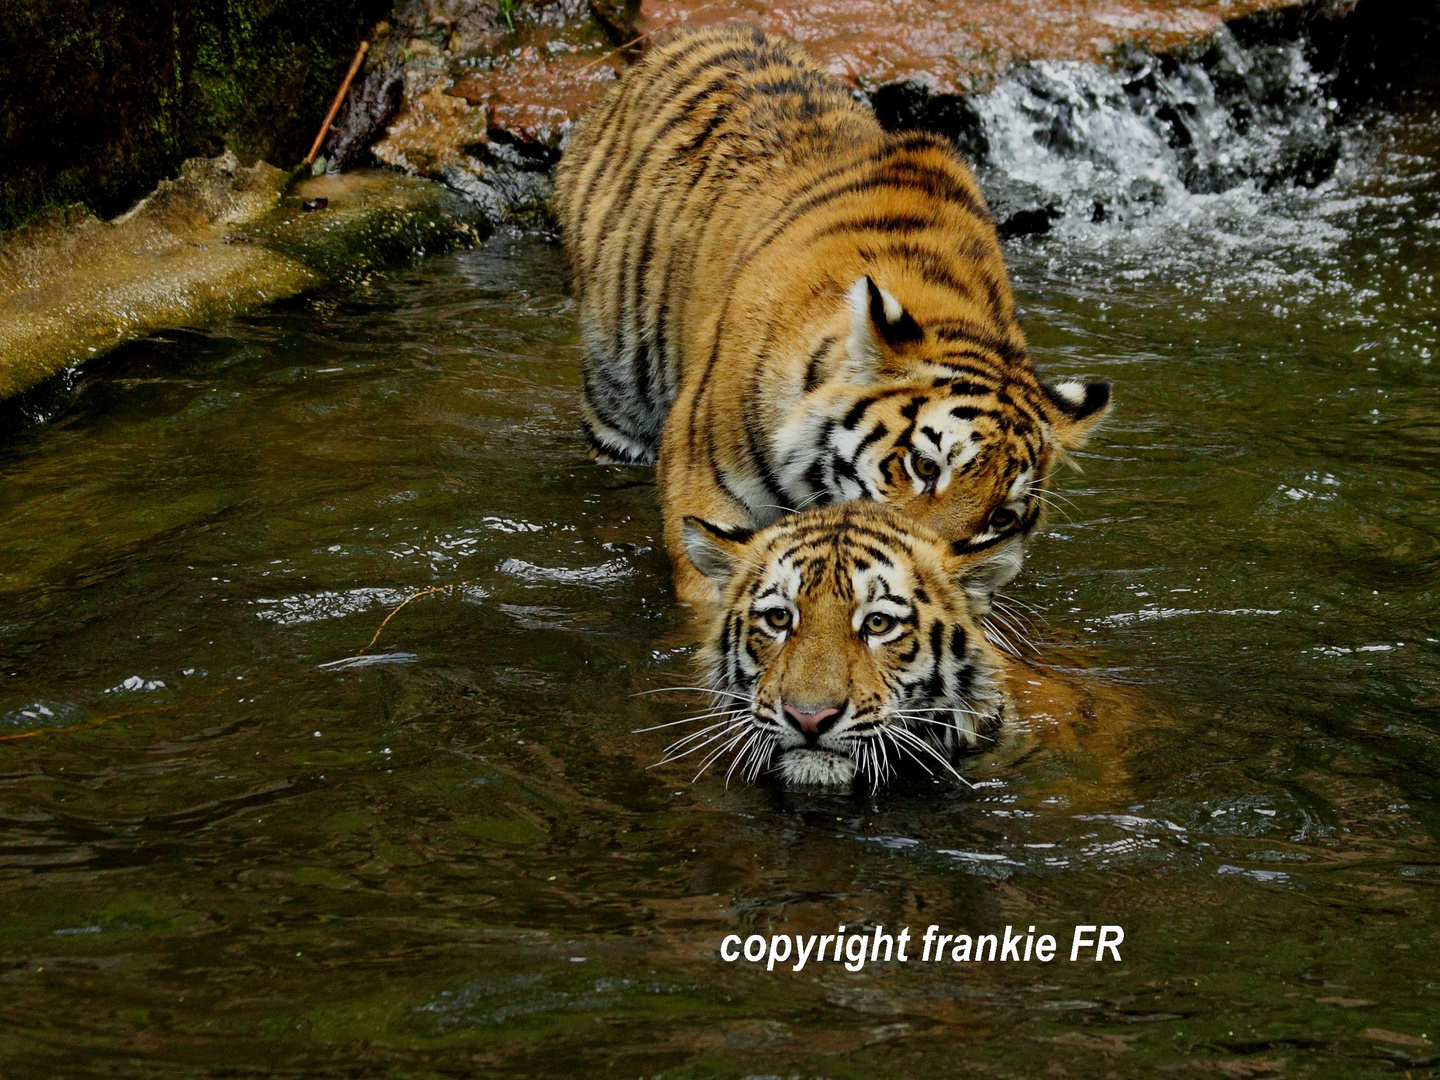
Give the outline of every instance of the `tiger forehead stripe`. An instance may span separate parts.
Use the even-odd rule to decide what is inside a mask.
[[[808,545],[838,548],[856,542],[856,537],[897,547],[908,556],[913,556],[915,548],[911,538],[902,533],[868,523],[849,521],[837,526],[828,520],[811,523],[807,522],[801,529],[795,529],[797,546]]]

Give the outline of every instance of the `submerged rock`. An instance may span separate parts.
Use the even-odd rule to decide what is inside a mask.
[[[331,278],[361,273],[381,262],[478,240],[486,223],[473,206],[432,184],[376,170],[310,179],[289,188],[289,175],[263,163],[245,168],[229,154],[186,162],[179,178],[167,182],[121,217],[106,223],[79,206],[56,212],[8,236],[0,246],[0,398],[11,396],[70,365],[101,354],[123,342],[166,328],[197,325],[298,293]],[[324,200],[324,208],[306,212],[302,206]]]

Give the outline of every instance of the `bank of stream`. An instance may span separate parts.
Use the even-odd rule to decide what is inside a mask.
[[[1045,234],[1013,238],[1008,251],[1036,361],[1045,373],[1110,378],[1117,413],[1058,488],[1064,500],[1012,593],[1034,612],[1038,659],[1103,701],[1074,746],[1014,764],[973,791],[937,782],[868,798],[799,794],[655,768],[666,733],[634,731],[685,716],[687,702],[638,692],[688,681],[683,629],[671,599],[650,474],[591,465],[577,422],[581,357],[559,251],[543,237],[515,234],[336,285],[211,327],[145,338],[0,407],[0,1053],[6,1076],[333,1075],[1104,1075],[1147,1077],[1174,1066],[1230,1075],[1423,1076],[1440,1063],[1440,987],[1435,971],[1440,811],[1440,510],[1433,479],[1440,470],[1440,123],[1428,92],[1333,119],[1334,169],[1313,184],[1186,183],[1194,158],[1155,142],[1143,183],[1089,214],[1110,162],[1133,162],[1142,149],[1092,68],[1045,69],[982,110],[991,168],[1066,211]],[[839,925],[976,933],[1123,925],[1123,963],[917,963],[772,973],[716,956],[726,933],[831,933]],[[1069,140],[1044,140],[1059,87],[1074,91]],[[1092,166],[1083,183],[1055,164],[1078,146]]]

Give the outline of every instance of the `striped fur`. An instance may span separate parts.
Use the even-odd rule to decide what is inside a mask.
[[[787,516],[756,534],[726,530],[692,518],[684,526],[689,557],[716,583],[722,602],[700,660],[725,718],[702,736],[734,752],[730,771],[753,780],[771,764],[789,783],[845,787],[858,775],[874,789],[907,764],[931,772],[951,772],[960,754],[993,744],[1002,720],[1001,661],[982,631],[966,586],[982,557],[954,555],[940,537],[892,507],[858,502]],[[698,748],[698,736],[687,736],[670,754]],[[835,711],[818,723],[812,719],[828,709]]]
[[[666,538],[682,600],[713,597],[713,589],[683,556],[682,523],[686,515],[751,530],[804,507],[865,499],[897,504],[964,552],[1004,546],[1007,558],[992,560],[998,586],[1017,573],[1052,470],[1109,408],[1107,384],[1040,384],[1028,360],[995,230],[973,178],[947,141],[922,133],[886,134],[869,111],[797,46],[747,27],[685,33],[646,55],[578,126],[557,173],[557,207],[569,254],[586,350],[586,428],[601,460],[657,464]]]

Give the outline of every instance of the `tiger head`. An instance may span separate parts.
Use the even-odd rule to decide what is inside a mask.
[[[917,307],[918,318],[868,276],[861,276],[847,295],[848,337],[837,329],[819,339],[807,374],[804,399],[780,433],[781,467],[790,490],[810,492],[818,505],[866,498],[895,506],[942,537],[957,555],[992,551],[987,588],[975,590],[981,601],[1014,578],[1023,564],[1024,544],[1040,520],[1052,473],[1103,418],[1111,405],[1108,382],[1042,384],[1033,376],[1018,329],[1004,335],[973,320],[949,319]]]
[[[985,557],[955,555],[937,535],[887,505],[857,502],[790,515],[755,533],[723,528],[687,517],[684,540],[691,560],[718,585],[721,606],[700,658],[724,719],[714,728],[682,739],[668,751],[671,759],[705,747],[717,757],[733,750],[730,771],[753,781],[771,764],[790,785],[845,788],[860,774],[876,789],[906,763],[929,772],[952,771],[955,756],[991,740],[1000,724],[999,658],[978,624],[966,586]]]

